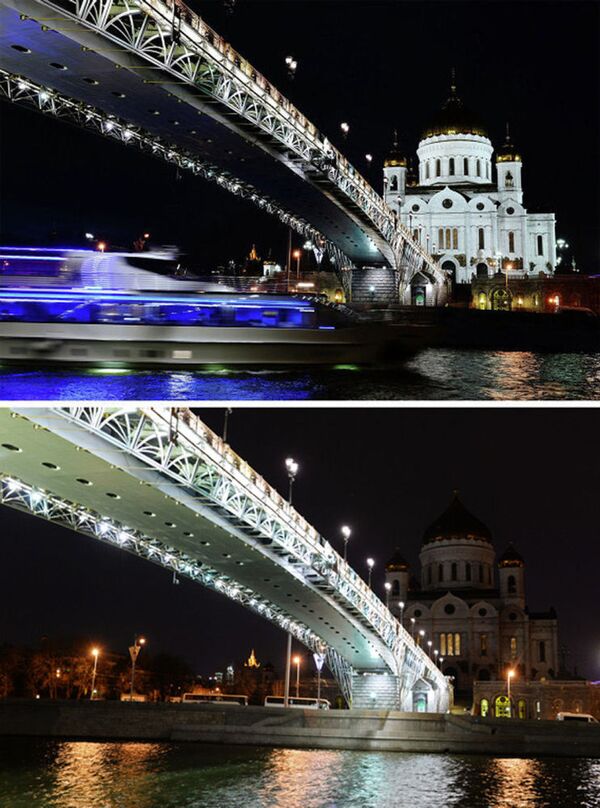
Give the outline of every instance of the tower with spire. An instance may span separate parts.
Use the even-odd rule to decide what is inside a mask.
[[[384,162],[384,197],[387,203],[391,203],[393,207],[400,206],[404,203],[404,199],[406,190],[407,166],[407,160],[399,147],[397,130],[394,130],[392,146]]]

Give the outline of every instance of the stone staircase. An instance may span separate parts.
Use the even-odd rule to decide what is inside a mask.
[[[398,303],[398,295],[399,273],[394,269],[383,267],[365,268],[352,270],[351,289],[351,303]]]
[[[400,709],[398,677],[390,674],[355,674],[352,680],[352,709]]]

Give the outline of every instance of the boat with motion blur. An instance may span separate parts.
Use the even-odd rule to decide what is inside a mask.
[[[85,365],[100,367],[200,367],[206,365],[326,365],[373,362],[387,349],[392,338],[386,325],[364,322],[358,314],[341,304],[329,303],[318,296],[273,294],[257,291],[240,292],[226,286],[194,278],[182,272],[173,252],[110,253],[88,250],[19,248],[0,248],[0,362]]]

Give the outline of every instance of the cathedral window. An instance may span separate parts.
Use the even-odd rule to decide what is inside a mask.
[[[478,228],[478,248],[481,249],[485,249],[485,235],[484,228]]]
[[[443,228],[439,228],[438,239],[439,249],[442,250],[444,249],[444,230]]]
[[[398,579],[394,579],[392,583],[392,595],[395,596],[399,596],[400,592],[400,586],[399,581]]]
[[[505,187],[508,188],[513,188],[514,186],[514,180],[512,174],[508,171],[505,177]]]
[[[452,246],[454,250],[458,250],[458,231],[455,227],[452,231]]]
[[[517,639],[515,636],[511,636],[513,637],[510,637],[510,652],[511,658],[515,658],[517,655]]]
[[[413,238],[417,243],[420,242],[420,231],[418,228],[414,228],[416,229],[413,229]]]
[[[449,175],[454,177],[455,173],[455,159],[450,157],[449,162]]]
[[[436,175],[437,177],[441,176],[441,161],[440,159],[436,159]]]
[[[443,582],[444,578],[444,574],[443,565],[439,563],[438,568],[438,580],[439,582]]]
[[[427,570],[427,583],[430,584],[432,583],[432,569],[431,565],[428,565]]]
[[[481,717],[487,717],[487,716],[489,712],[489,704],[488,700],[484,698],[485,699],[481,699],[480,704],[480,713]]]
[[[539,655],[538,653],[539,658],[539,662],[546,662],[546,645],[545,641],[540,641],[539,644]]]
[[[447,250],[451,249],[451,229],[447,228],[445,232],[445,247]]]
[[[520,699],[517,706],[518,708],[518,719],[526,719],[527,715],[526,701],[524,699]]]
[[[454,638],[454,652],[457,657],[461,654],[461,636],[459,633],[455,633]]]
[[[476,165],[476,171],[477,177],[481,177],[481,160],[478,159]]]
[[[486,177],[489,181],[490,177],[490,167],[489,163],[486,163]]]
[[[464,175],[467,176],[469,175],[469,167],[468,158],[464,158],[463,165]]]
[[[457,564],[452,562],[451,567],[451,580],[456,582],[457,578]]]
[[[509,594],[515,594],[516,592],[516,581],[515,576],[511,575],[509,575],[507,581],[507,590]]]
[[[488,638],[487,634],[480,634],[480,656],[487,656],[488,646]]]
[[[537,253],[538,255],[542,255],[544,254],[543,245],[543,236],[538,234],[537,239]]]
[[[446,636],[443,632],[439,637],[440,649],[440,654],[442,658],[447,656],[446,649]]]
[[[447,652],[447,656],[453,656],[454,654],[454,649],[453,634],[449,633],[448,633],[446,637]]]
[[[490,584],[492,583],[491,566],[488,566],[487,569],[487,583]]]
[[[483,583],[483,565],[481,564],[479,564],[479,582],[482,583]]]
[[[471,581],[471,565],[470,563],[466,563],[465,568],[465,577],[467,581]]]
[[[494,702],[494,712],[496,718],[511,718],[511,706],[509,697],[506,695],[501,696],[497,696]]]
[[[458,633],[443,633],[439,635],[440,653],[441,657],[458,656],[461,654],[461,635]]]
[[[390,190],[391,191],[397,191],[398,189],[398,180],[397,175],[393,175],[391,179]]]
[[[509,253],[514,253],[515,251],[515,235],[513,231],[509,231],[508,234],[508,249]]]
[[[426,163],[425,168],[425,178],[428,179],[430,178],[430,168],[429,163]]]

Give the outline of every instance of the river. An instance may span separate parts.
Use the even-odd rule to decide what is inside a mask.
[[[48,739],[2,738],[0,742],[0,804],[5,808],[595,808],[600,805],[600,760],[583,759],[524,758],[372,752],[280,749],[193,744],[68,742]]]
[[[245,371],[224,367],[201,371],[148,371],[108,370],[40,370],[0,367],[0,400],[107,400],[144,401],[327,400],[396,400],[419,401],[451,400],[496,401],[525,400],[600,400],[600,353],[547,353],[444,349],[427,349],[399,364],[365,368],[349,365],[328,369],[284,371]]]

